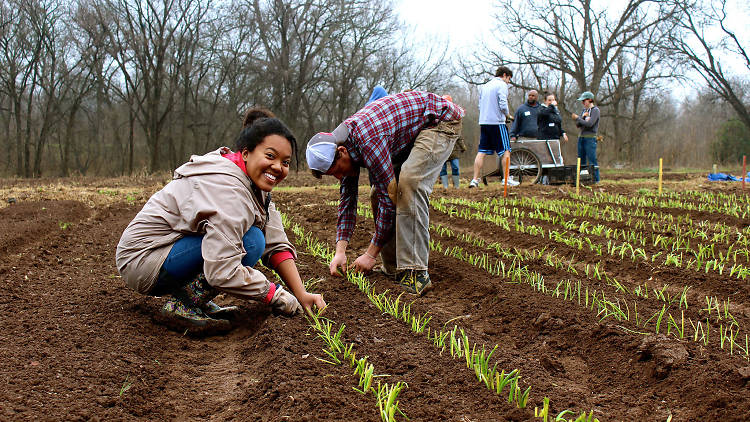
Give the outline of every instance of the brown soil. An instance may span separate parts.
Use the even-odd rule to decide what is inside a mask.
[[[7,325],[0,335],[0,374],[5,381],[0,391],[0,420],[148,420],[165,419],[293,421],[380,420],[374,397],[354,392],[357,382],[350,368],[322,363],[324,345],[302,317],[289,319],[272,316],[265,306],[220,296],[218,302],[242,307],[234,330],[223,336],[196,338],[168,330],[153,320],[164,299],[141,296],[123,286],[114,264],[114,249],[122,231],[155,187],[153,180],[139,184],[79,183],[95,200],[73,201],[43,196],[31,182],[13,183],[18,202],[0,209],[0,311]],[[412,312],[431,312],[433,329],[458,324],[475,343],[498,347],[493,358],[503,370],[520,369],[523,387],[532,386],[529,409],[518,409],[486,390],[464,363],[438,351],[423,335],[412,334],[404,324],[380,313],[353,284],[327,274],[327,266],[299,248],[299,266],[303,279],[321,279],[316,287],[330,305],[325,316],[345,326],[345,341],[354,343],[357,356],[366,356],[386,382],[406,381],[408,388],[399,395],[400,407],[413,421],[533,421],[533,408],[550,396],[554,414],[567,408],[579,411],[592,409],[602,421],[678,420],[744,421],[750,413],[750,363],[719,348],[663,335],[638,336],[624,329],[634,327],[609,319],[600,322],[596,314],[570,302],[538,293],[526,285],[513,284],[455,259],[433,252],[429,266],[436,288],[422,298],[413,298]],[[325,202],[337,199],[337,191],[299,175],[303,193],[281,190],[273,195],[278,206],[309,232],[332,245],[335,237],[336,211]],[[731,300],[742,309],[747,306],[747,282],[671,268],[652,268],[614,259],[603,259],[607,272],[623,281],[636,283],[659,271],[659,282],[694,285],[695,298],[709,294],[725,296],[740,290]],[[547,240],[503,231],[481,222],[450,218],[433,210],[433,221],[506,245],[532,249],[546,246]],[[515,188],[511,194],[566,198],[572,188],[565,186]],[[374,229],[372,222],[361,217],[349,254],[364,250]],[[572,276],[538,262],[528,262],[529,268],[543,273],[549,284]],[[630,195],[651,184],[603,184],[598,189]],[[503,194],[495,187],[478,191],[460,190],[461,196],[474,199]],[[378,291],[399,288],[383,276],[372,274]],[[482,251],[458,240],[434,236],[446,246],[457,245],[476,253]],[[575,252],[555,244],[556,254],[569,257]],[[696,178],[674,177],[675,183],[700,183]],[[737,314],[740,325],[750,325],[750,315]],[[656,310],[657,303],[642,301],[644,308]],[[597,257],[579,256],[580,261],[595,262]],[[714,189],[737,193],[735,186]],[[116,194],[99,191],[120,189]]]

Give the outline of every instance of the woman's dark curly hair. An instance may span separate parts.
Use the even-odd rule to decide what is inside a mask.
[[[245,128],[252,125],[253,122],[259,118],[276,118],[275,114],[269,110],[261,107],[252,107],[245,112],[243,119],[243,128]]]
[[[269,135],[278,135],[284,137],[290,142],[292,149],[292,154],[296,168],[297,162],[297,144],[296,139],[291,132],[282,121],[274,117],[258,117],[251,120],[251,124],[243,128],[235,143],[236,150],[240,152],[245,150],[252,151]]]

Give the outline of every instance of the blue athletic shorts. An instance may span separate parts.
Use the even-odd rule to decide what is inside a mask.
[[[500,155],[507,151],[511,150],[508,130],[506,124],[490,125],[480,124],[480,140],[478,150],[479,153],[488,154],[496,154]]]

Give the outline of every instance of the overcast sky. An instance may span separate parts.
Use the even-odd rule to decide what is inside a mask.
[[[396,0],[396,11],[407,24],[413,26],[418,40],[425,40],[429,43],[439,42],[447,43],[453,51],[465,53],[480,45],[480,39],[491,45],[493,39],[501,38],[502,34],[496,34],[494,14],[498,12],[496,0]],[[750,45],[750,31],[745,31],[746,23],[750,16],[750,6],[747,0],[729,0],[730,8],[729,23],[746,45]],[[623,5],[622,0],[597,0],[598,5],[606,4],[609,9],[620,9]],[[745,68],[744,63],[736,62],[725,63],[730,66],[733,70],[743,72]]]
[[[396,5],[396,10],[404,21],[408,24],[414,26],[417,36],[424,39],[442,41],[448,40],[452,48],[465,48],[476,44],[479,39],[490,35],[495,24],[492,16],[494,12],[492,0],[401,0]]]
[[[417,37],[425,39],[448,39],[452,48],[470,47],[475,46],[480,39],[488,40],[502,36],[502,34],[496,34],[494,14],[499,10],[492,5],[499,3],[495,0],[396,0],[396,11],[405,22],[414,27]],[[746,41],[750,40],[750,32],[744,30],[747,21],[750,17],[750,4],[745,0],[729,0],[729,20],[730,27],[734,28],[738,36]],[[607,5],[607,9],[620,10],[624,3],[620,0],[598,0],[597,5]]]

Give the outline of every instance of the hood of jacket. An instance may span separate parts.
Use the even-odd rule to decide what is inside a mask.
[[[198,175],[213,174],[223,174],[235,177],[249,189],[253,186],[251,179],[233,162],[223,156],[223,154],[231,153],[230,149],[226,147],[222,147],[204,155],[192,155],[190,160],[175,170],[173,178],[176,179],[183,177],[189,177]]]
[[[183,177],[187,177],[210,174],[221,174],[231,176],[235,178],[249,190],[255,193],[254,197],[259,201],[260,208],[267,211],[270,194],[259,189],[253,189],[254,184],[248,175],[243,172],[235,163],[222,156],[232,152],[228,147],[222,147],[204,155],[195,155],[191,156],[190,160],[175,170],[173,178],[178,179]]]

